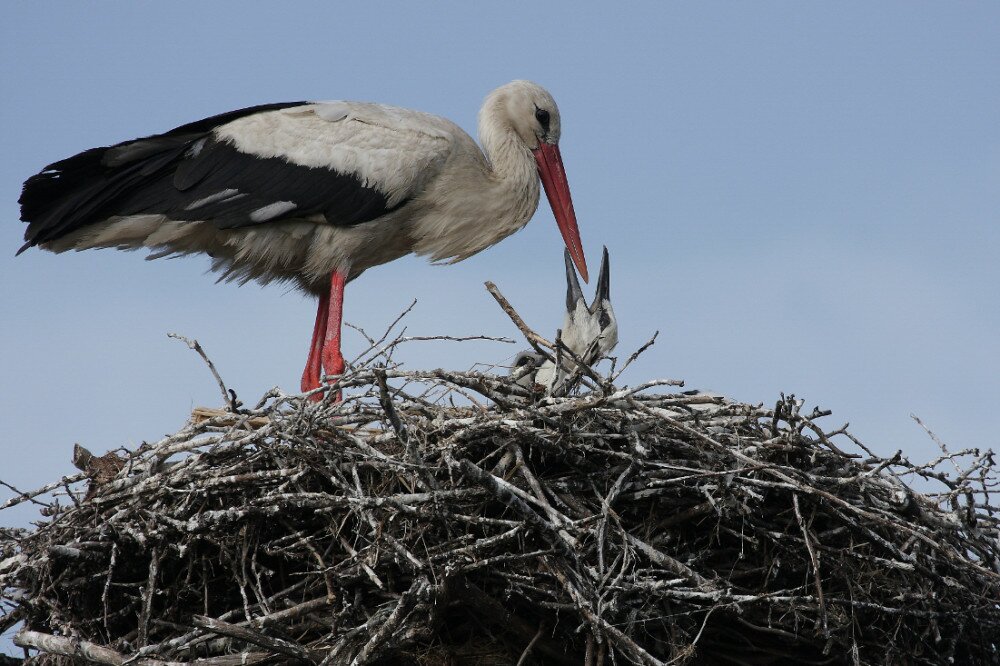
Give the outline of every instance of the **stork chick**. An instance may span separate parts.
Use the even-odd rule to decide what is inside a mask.
[[[587,306],[569,251],[565,252],[567,288],[565,315],[560,337],[563,345],[578,359],[589,366],[607,356],[618,343],[618,325],[610,300],[609,258],[606,246],[603,253],[595,296],[591,304]],[[548,395],[563,395],[571,388],[573,377],[579,372],[578,364],[567,354],[561,354],[557,364],[533,352],[524,351],[516,357],[512,373],[518,376],[518,383],[527,387],[541,385]]]

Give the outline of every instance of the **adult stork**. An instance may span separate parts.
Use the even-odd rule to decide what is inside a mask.
[[[444,118],[412,110],[361,102],[280,103],[245,108],[184,125],[165,133],[89,150],[50,165],[26,182],[20,199],[22,220],[28,223],[21,252],[34,245],[56,252],[93,248],[152,249],[151,257],[208,253],[221,280],[293,283],[320,299],[301,388],[306,391],[320,387],[321,374],[340,375],[344,369],[340,337],[344,285],[367,269],[413,252],[437,262],[457,262],[472,256],[522,228],[535,212],[539,198],[539,175],[568,250],[586,281],[587,269],[559,147],[560,117],[555,101],[545,89],[529,81],[514,81],[489,93],[478,116],[481,148],[462,129]]]

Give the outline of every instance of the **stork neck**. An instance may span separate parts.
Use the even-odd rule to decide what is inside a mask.
[[[491,166],[491,170],[495,176],[504,179],[512,178],[519,179],[529,175],[537,180],[537,168],[532,153],[512,129],[502,129],[498,131],[484,132],[481,137],[484,152]]]
[[[535,211],[540,193],[537,166],[526,139],[531,139],[518,133],[511,120],[510,86],[504,86],[490,93],[481,108],[478,122],[480,143],[490,166],[490,174],[501,195],[517,198],[523,203],[530,202],[530,208],[516,211],[523,217],[514,224],[523,226]]]
[[[450,260],[458,261],[484,250],[522,228],[528,222],[538,206],[541,187],[536,163],[531,152],[513,131],[488,117],[480,126],[481,153],[471,140],[469,148],[476,150],[477,169],[456,169],[438,184],[441,192],[458,194],[445,197],[447,205],[439,208],[439,214],[420,219],[413,233],[415,238],[413,250],[419,254],[429,254],[434,261]]]
[[[492,200],[498,202],[504,202],[506,210],[496,212],[508,218],[507,223],[515,230],[523,226],[534,213],[537,207],[540,193],[540,186],[537,165],[533,155],[521,139],[512,129],[494,126],[491,131],[481,131],[481,137],[484,153],[490,165],[490,179],[495,195]]]

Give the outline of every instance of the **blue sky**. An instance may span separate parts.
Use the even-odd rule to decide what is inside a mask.
[[[229,384],[248,399],[276,385],[293,390],[305,359],[315,304],[280,287],[215,285],[203,257],[145,263],[140,254],[100,250],[61,256],[34,250],[14,259],[23,232],[16,203],[22,181],[48,163],[91,147],[158,132],[204,116],[257,103],[306,99],[360,99],[408,106],[448,116],[475,135],[475,115],[487,91],[514,78],[530,78],[550,88],[564,116],[562,148],[589,263],[596,268],[602,243],[612,252],[612,290],[625,356],[659,329],[661,338],[624,380],[672,377],[749,402],[772,403],[781,390],[835,411],[829,425],[850,421],[856,434],[877,450],[928,458],[937,450],[908,415],[917,414],[952,447],[997,448],[1000,395],[1000,76],[1000,5],[995,3],[863,2],[648,3],[641,5],[581,3],[310,3],[216,2],[129,3],[9,2],[0,6],[0,218],[0,398],[5,412],[0,445],[0,479],[30,488],[72,471],[69,460],[74,441],[97,452],[156,439],[179,428],[193,406],[218,404],[214,382],[194,354],[165,334],[174,331],[201,340]],[[407,321],[412,334],[516,333],[481,285],[492,279],[537,330],[550,335],[560,323],[563,288],[562,242],[545,204],[525,230],[460,265],[438,268],[411,257],[370,271],[346,290],[346,320],[379,331],[415,297],[419,304]],[[426,343],[409,347],[401,358],[414,368],[505,362],[518,348],[498,345]],[[363,349],[360,337],[347,333],[344,355]],[[2,520],[28,521],[25,512]]]

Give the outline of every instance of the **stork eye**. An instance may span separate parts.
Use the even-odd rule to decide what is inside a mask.
[[[548,111],[540,108],[535,110],[535,117],[543,127],[543,128],[547,128],[550,121],[550,115]]]

